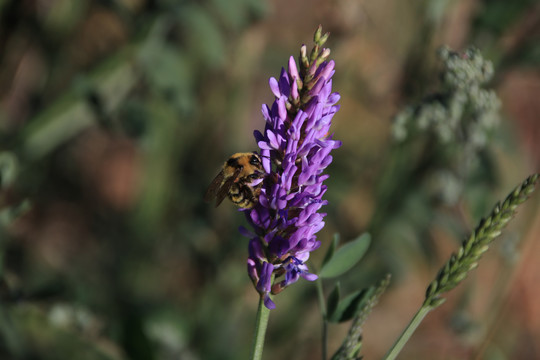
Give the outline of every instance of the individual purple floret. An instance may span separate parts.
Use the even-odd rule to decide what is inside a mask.
[[[326,61],[330,51],[319,47],[326,41],[327,35],[321,37],[320,28],[315,36],[315,46],[309,60],[304,45],[301,50],[299,72],[293,57],[289,59],[288,70],[282,69],[279,79],[271,78],[269,84],[276,99],[271,107],[263,105],[262,112],[266,122],[264,133],[255,130],[254,136],[257,142],[266,175],[257,204],[252,209],[244,210],[248,221],[254,229],[253,233],[243,229],[243,233],[250,237],[248,267],[248,272],[258,292],[263,296],[266,307],[272,310],[275,306],[268,294],[276,294],[302,277],[310,281],[317,279],[316,275],[309,272],[306,262],[311,252],[321,246],[315,234],[324,227],[324,213],[319,212],[320,208],[328,202],[322,198],[327,188],[323,183],[329,176],[323,173],[325,169],[332,161],[331,150],[339,147],[342,143],[333,139],[329,132],[332,118],[339,108],[336,104],[340,97],[338,93],[332,93],[332,76],[334,72],[334,61]]]

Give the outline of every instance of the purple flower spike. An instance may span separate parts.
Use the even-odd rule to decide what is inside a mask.
[[[271,299],[269,295],[271,290],[272,272],[273,274],[274,267],[271,263],[263,262],[261,267],[261,271],[259,280],[256,287],[259,292],[264,298],[264,303],[267,308],[271,309],[275,308],[275,303]]]
[[[309,281],[317,280],[317,275],[310,273],[306,264],[311,252],[321,246],[315,235],[324,227],[324,213],[318,212],[328,202],[322,199],[327,187],[322,183],[329,177],[323,172],[332,161],[331,150],[341,147],[341,142],[332,139],[330,129],[332,117],[340,108],[336,104],[340,97],[338,93],[332,93],[332,81],[335,65],[333,60],[327,61],[330,51],[321,47],[328,36],[316,38],[314,52],[308,57],[305,46],[302,47],[298,67],[292,56],[287,63],[288,70],[282,69],[279,79],[271,78],[269,84],[275,99],[272,106],[263,106],[262,113],[266,122],[264,131],[255,131],[254,136],[259,147],[265,175],[258,203],[252,208],[244,211],[253,231],[242,230],[242,234],[250,238],[248,266],[248,273],[258,291],[264,298],[264,305],[271,310],[276,307],[269,294],[276,294],[295,282],[301,277]]]

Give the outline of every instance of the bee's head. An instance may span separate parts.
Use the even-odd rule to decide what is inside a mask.
[[[261,160],[258,154],[254,153],[253,152],[250,156],[249,161],[250,164],[254,166],[259,167],[261,166]]]

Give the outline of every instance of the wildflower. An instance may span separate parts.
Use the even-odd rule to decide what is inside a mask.
[[[327,189],[323,183],[329,176],[323,173],[325,169],[332,161],[331,151],[342,144],[333,139],[329,132],[332,118],[339,108],[336,104],[340,97],[338,93],[332,93],[332,76],[334,72],[334,61],[327,61],[330,51],[321,48],[329,34],[321,36],[320,26],[315,35],[315,46],[308,59],[305,44],[301,49],[299,70],[292,56],[289,60],[288,69],[282,69],[279,79],[271,78],[269,82],[271,90],[276,98],[271,107],[263,105],[262,112],[266,122],[264,132],[255,131],[254,135],[257,142],[266,175],[258,203],[251,209],[245,211],[246,216],[255,233],[241,230],[250,237],[249,247],[248,272],[258,292],[264,297],[266,308],[276,307],[268,295],[278,293],[302,277],[310,281],[317,279],[316,275],[310,273],[306,263],[311,252],[321,246],[315,234],[324,227],[324,214],[318,211],[328,202],[322,198]]]
[[[448,48],[444,47],[439,50],[439,54],[444,66],[441,74],[442,86],[440,91],[429,96],[416,105],[408,107],[395,117],[392,131],[396,142],[402,142],[416,133],[430,131],[442,144],[457,143],[469,152],[475,153],[482,149],[486,146],[489,135],[499,122],[498,111],[500,107],[500,102],[494,91],[484,88],[493,76],[493,64],[488,60],[484,59],[479,50],[471,47],[462,52],[452,51]]]

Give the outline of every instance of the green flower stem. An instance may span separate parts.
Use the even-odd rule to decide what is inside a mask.
[[[255,335],[254,339],[252,352],[251,357],[252,360],[261,360],[263,352],[264,342],[270,311],[264,304],[264,296],[261,296],[260,299],[257,314],[255,331]]]
[[[391,349],[387,353],[382,360],[394,360],[403,348],[424,318],[424,317],[434,308],[428,305],[423,305],[417,312],[400,336],[393,345]]]
[[[322,281],[320,277],[315,281],[316,285],[318,298],[322,319],[322,332],[321,336],[322,348],[322,360],[327,360],[327,333],[328,323],[326,311],[326,306],[323,291]]]

